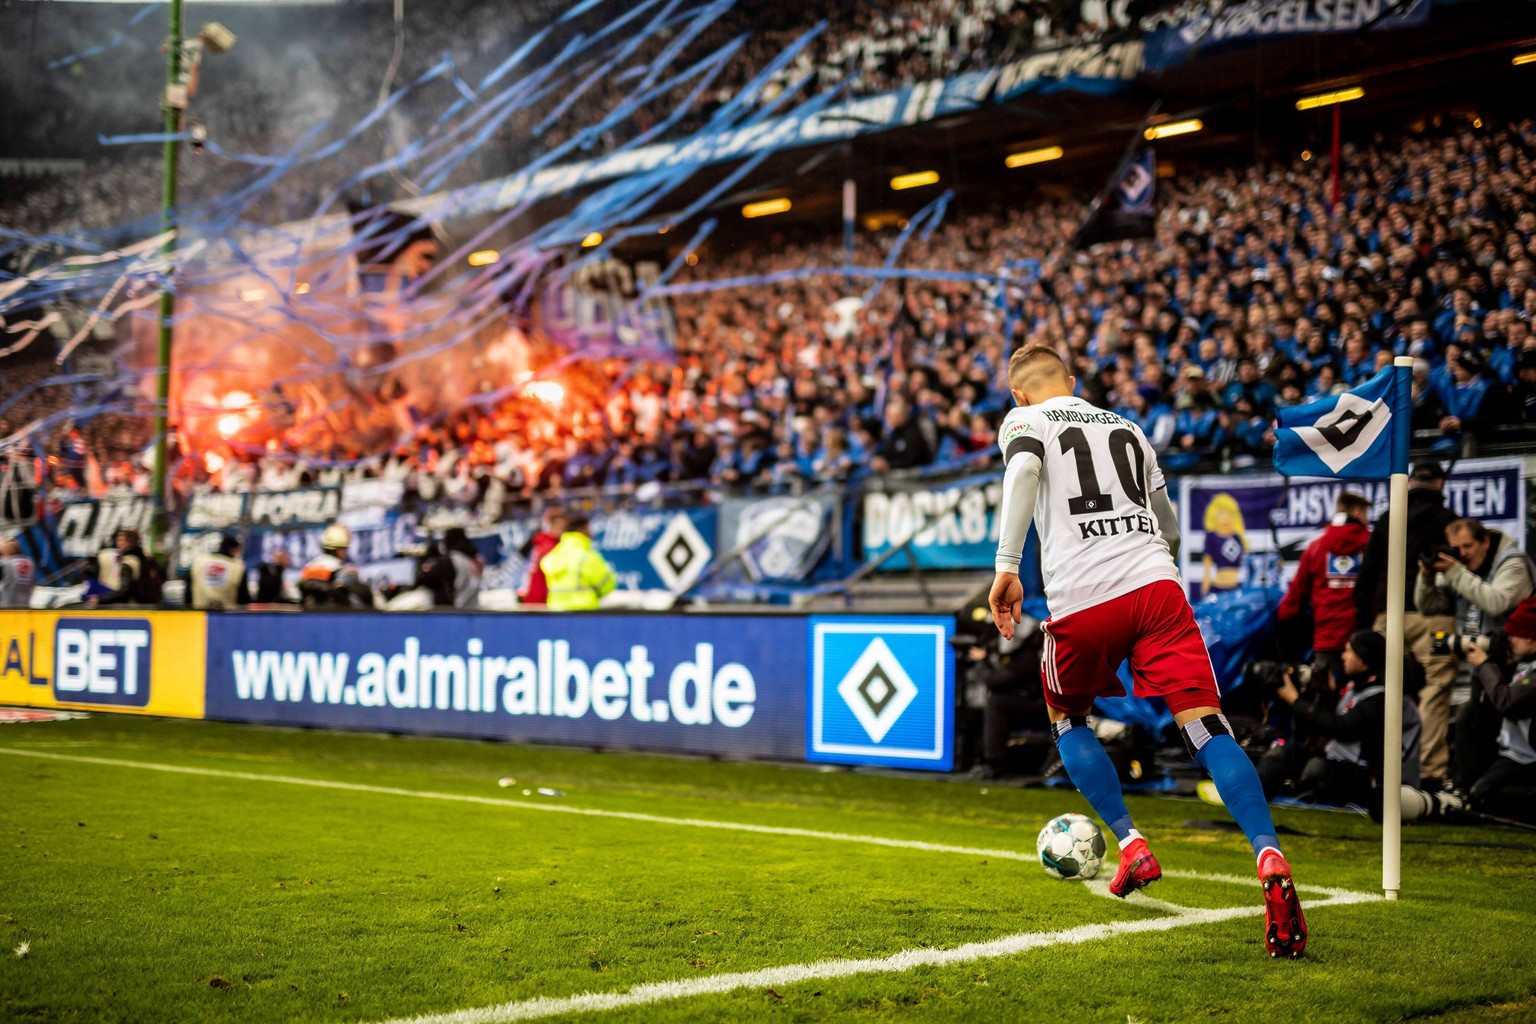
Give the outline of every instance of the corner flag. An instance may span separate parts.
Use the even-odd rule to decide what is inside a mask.
[[[1385,898],[1395,901],[1401,886],[1401,760],[1405,615],[1408,606],[1407,577],[1408,452],[1411,439],[1411,357],[1395,357],[1393,365],[1354,390],[1307,405],[1279,411],[1274,458],[1276,470],[1284,475],[1374,480],[1390,477],[1388,512],[1385,691],[1386,707],[1383,724],[1382,811],[1382,873]]]
[[[1407,471],[1411,406],[1411,377],[1407,368],[1388,366],[1370,380],[1351,391],[1301,406],[1278,410],[1274,462],[1277,472],[1287,476],[1331,477],[1340,479],[1379,480]]]

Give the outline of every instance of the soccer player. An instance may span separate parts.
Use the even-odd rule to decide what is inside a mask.
[[[1127,810],[1116,769],[1086,722],[1096,696],[1123,696],[1117,667],[1129,657],[1137,696],[1158,696],[1166,702],[1195,760],[1211,775],[1225,804],[1251,843],[1265,895],[1265,946],[1271,956],[1300,957],[1308,938],[1303,915],[1257,774],[1222,713],[1212,665],[1177,572],[1178,527],[1153,450],[1137,425],[1074,396],[1076,381],[1054,350],[1038,345],[1015,352],[1008,365],[1009,387],[1018,407],[1008,413],[998,435],[1005,463],[999,544],[989,606],[1001,634],[1009,639],[1021,617],[1022,590],[1017,570],[1032,517],[1039,531],[1043,576],[1051,616],[1042,626],[1046,638],[1042,666],[1045,696],[1059,755],[1072,781],[1115,835],[1122,852],[1110,891],[1121,898],[1161,877],[1161,868]]]

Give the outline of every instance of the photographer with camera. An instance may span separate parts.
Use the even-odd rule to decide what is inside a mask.
[[[1420,607],[1433,602],[1433,592],[1444,586],[1456,594],[1456,631],[1462,634],[1483,634],[1499,628],[1505,617],[1520,602],[1536,592],[1536,572],[1529,557],[1515,539],[1474,519],[1457,519],[1445,528],[1446,545],[1435,550],[1433,560],[1422,560],[1415,601]]]
[[[1450,699],[1457,672],[1455,658],[1431,651],[1431,634],[1454,630],[1451,602],[1442,594],[1432,595],[1436,600],[1427,605],[1416,604],[1416,591],[1404,589],[1404,646],[1424,669],[1425,683],[1417,702],[1423,723],[1422,770],[1426,790],[1445,786],[1449,770],[1448,734]],[[1405,578],[1414,578],[1414,560],[1434,562],[1444,544],[1445,528],[1459,517],[1444,505],[1443,488],[1446,474],[1437,462],[1425,461],[1415,464],[1410,475],[1407,511],[1407,564]],[[1385,513],[1376,523],[1362,561],[1356,588],[1357,628],[1386,633],[1388,517]]]
[[[1289,707],[1296,727],[1292,743],[1275,746],[1261,758],[1258,768],[1269,797],[1285,792],[1285,783],[1294,778],[1293,796],[1315,802],[1364,805],[1375,819],[1381,818],[1386,702],[1384,675],[1387,654],[1385,637],[1374,631],[1358,631],[1351,637],[1341,657],[1342,675],[1287,669],[1274,695]],[[1423,673],[1415,661],[1405,655],[1402,746],[1403,820],[1442,815],[1461,806],[1449,793],[1430,794],[1419,791],[1421,722],[1417,709],[1407,695],[1415,688],[1410,680]]]
[[[1497,740],[1497,755],[1470,787],[1470,810],[1536,824],[1536,738],[1531,724],[1536,713],[1536,598],[1526,598],[1509,613],[1502,633],[1495,632],[1482,643],[1460,636],[1448,640],[1472,669],[1480,692],[1502,717]]]
[[[1448,544],[1435,552],[1435,559],[1422,561],[1415,599],[1421,608],[1432,604],[1444,594],[1455,593],[1455,631],[1465,638],[1497,631],[1512,608],[1536,591],[1536,568],[1515,539],[1474,519],[1458,519],[1445,528]],[[1491,765],[1502,717],[1474,684],[1471,700],[1462,705],[1456,717],[1451,767],[1454,783],[1465,792]],[[1449,651],[1449,644],[1437,644]]]

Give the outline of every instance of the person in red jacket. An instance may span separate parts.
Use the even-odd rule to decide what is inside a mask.
[[[566,525],[565,511],[557,507],[552,507],[545,511],[544,521],[539,532],[535,533],[524,546],[521,554],[530,561],[530,572],[526,587],[519,593],[520,603],[526,605],[547,605],[548,589],[546,577],[540,565],[541,560],[557,545]]]
[[[1364,550],[1370,538],[1370,503],[1359,495],[1344,491],[1336,501],[1336,514],[1322,535],[1308,545],[1300,561],[1297,573],[1279,606],[1278,619],[1285,621],[1299,617],[1309,605],[1312,611],[1314,663],[1342,671],[1342,653],[1355,627],[1355,585]]]

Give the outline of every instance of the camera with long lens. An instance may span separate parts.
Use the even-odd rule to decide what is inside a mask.
[[[1288,675],[1298,689],[1305,689],[1310,686],[1315,676],[1323,674],[1311,664],[1258,660],[1248,664],[1244,671],[1244,683],[1251,683],[1269,692],[1273,692],[1283,686]]]
[[[1435,633],[1430,634],[1430,654],[1453,654],[1457,657],[1466,657],[1471,648],[1478,648],[1490,655],[1493,650],[1493,637],[1478,633],[1451,633],[1445,629],[1436,629]]]

